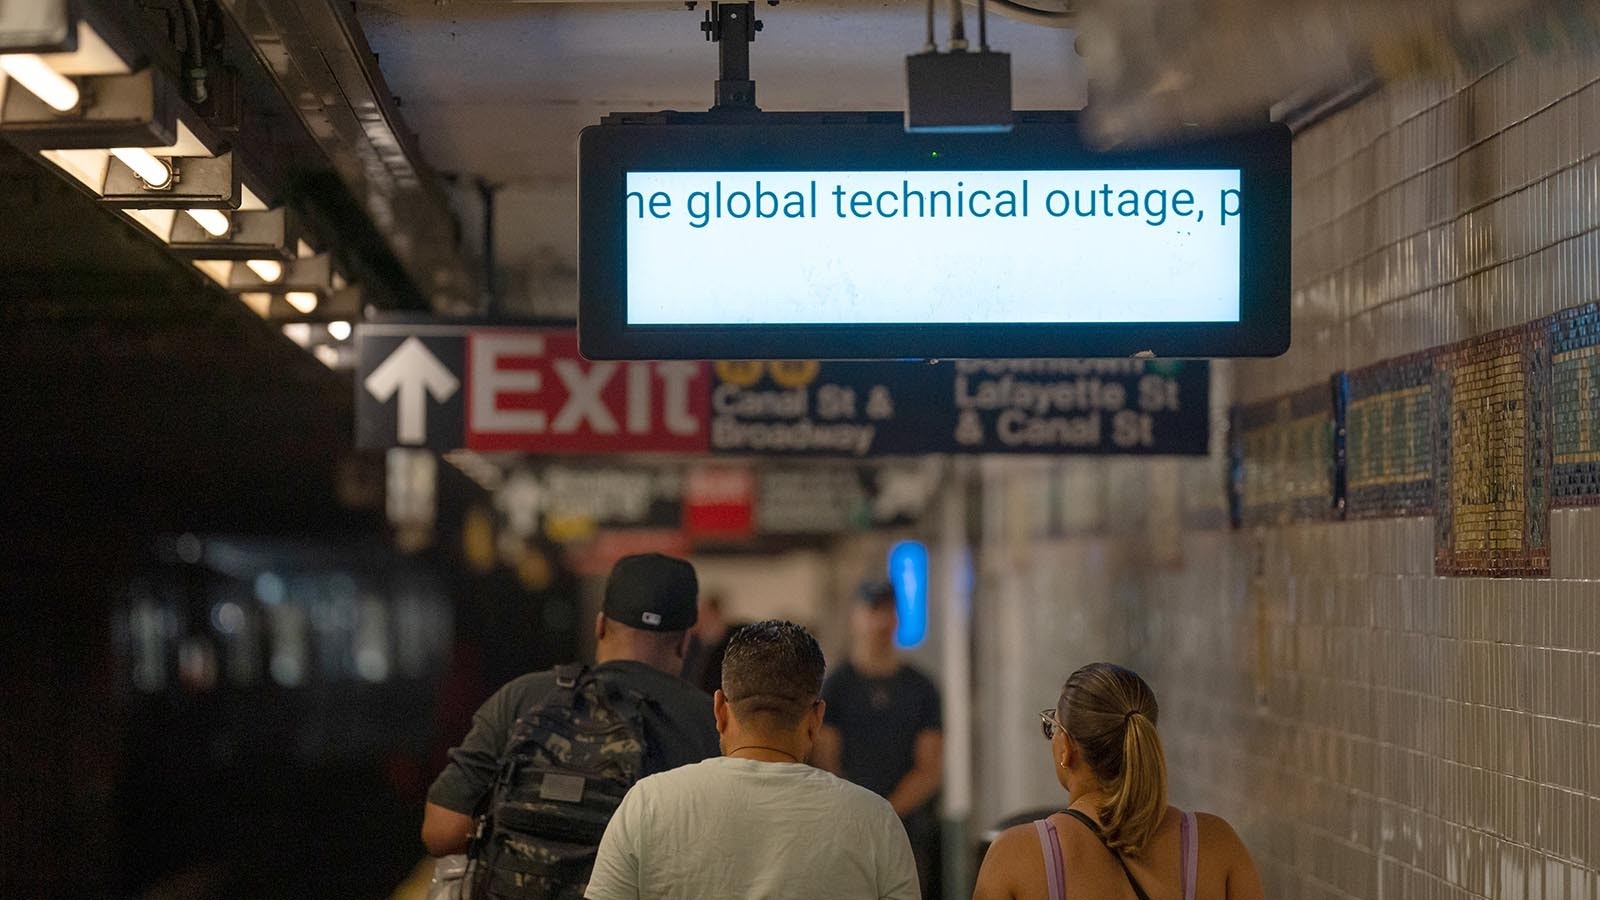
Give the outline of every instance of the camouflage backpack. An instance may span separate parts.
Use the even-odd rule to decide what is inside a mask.
[[[512,728],[485,816],[480,822],[470,855],[470,896],[479,900],[580,900],[589,880],[598,843],[625,793],[644,772],[645,752],[642,706],[649,701],[642,695],[602,681],[585,667],[573,665],[556,668],[556,686],[539,707],[521,716]]]

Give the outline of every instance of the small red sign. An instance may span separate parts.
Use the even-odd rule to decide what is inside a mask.
[[[710,367],[703,362],[589,362],[579,356],[576,333],[570,329],[512,330],[474,330],[467,335],[466,446],[474,451],[521,451],[543,453],[697,452],[708,450]]]
[[[755,503],[755,475],[749,468],[726,466],[704,466],[690,469],[685,480],[683,496],[685,526],[692,536],[700,538],[746,538],[753,533],[753,511]]]

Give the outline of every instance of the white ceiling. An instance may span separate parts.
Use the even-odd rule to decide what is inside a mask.
[[[506,311],[527,315],[571,315],[575,309],[576,201],[576,144],[579,130],[609,112],[657,109],[700,110],[710,105],[718,51],[698,30],[707,3],[690,12],[680,3],[517,3],[494,0],[361,0],[357,9],[371,45],[428,162],[440,171],[484,178],[501,187],[497,198],[496,241]],[[783,0],[779,7],[758,6],[765,28],[751,49],[758,104],[768,110],[903,109],[905,54],[921,50],[924,6],[917,1]],[[1079,108],[1086,89],[1070,31],[1023,24],[990,15],[990,44],[1013,55],[1014,98],[1017,108]],[[458,191],[458,207],[474,253],[478,236],[476,204],[468,192]],[[940,1],[940,34],[944,34],[946,4]],[[973,11],[968,9],[968,35],[974,37]]]

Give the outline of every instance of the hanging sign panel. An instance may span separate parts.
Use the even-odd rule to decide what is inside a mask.
[[[704,427],[708,384],[705,365],[691,362],[590,362],[581,358],[571,329],[473,329],[466,335],[466,360],[469,397],[466,403],[466,447],[479,452],[536,449],[549,453],[672,451],[692,452],[705,449]]]
[[[1130,454],[1205,455],[1209,441],[1209,365],[1203,361],[1131,360],[963,360],[934,364],[903,362],[727,361],[714,364],[710,414],[710,449],[727,453],[861,457],[934,453]]]
[[[734,124],[685,116],[604,124],[584,130],[580,151],[580,326],[584,356],[591,358],[870,359],[1157,355],[1190,357],[1276,355],[1288,346],[1289,133],[1276,124],[1157,148],[1101,153],[1083,145],[1072,115],[1025,118],[1009,133],[908,135],[899,116],[772,114]]]
[[[591,362],[578,355],[576,332],[570,327],[486,327],[428,322],[363,323],[357,326],[357,445],[363,447],[419,445],[441,450],[508,451],[575,455],[644,452],[702,452],[708,449],[707,410],[710,394],[710,368],[701,362]]]
[[[1209,440],[1209,367],[1205,361],[1145,360],[960,360],[940,363],[777,360],[593,362],[580,358],[573,329],[377,323],[358,326],[357,433],[359,447],[417,446],[555,455],[671,453],[862,458],[940,453],[1126,454],[1206,454]]]
[[[589,455],[593,453],[701,453],[707,450],[707,405],[710,401],[710,366],[699,362],[590,362],[578,355],[578,334],[570,327],[480,327],[432,322],[377,322],[355,326],[357,373],[355,384],[355,437],[358,447],[417,445],[443,450]]]

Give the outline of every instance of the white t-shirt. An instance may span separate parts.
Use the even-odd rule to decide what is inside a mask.
[[[585,898],[598,900],[919,900],[920,894],[910,843],[900,820],[884,798],[809,765],[719,757],[642,779],[628,792],[605,832]]]

